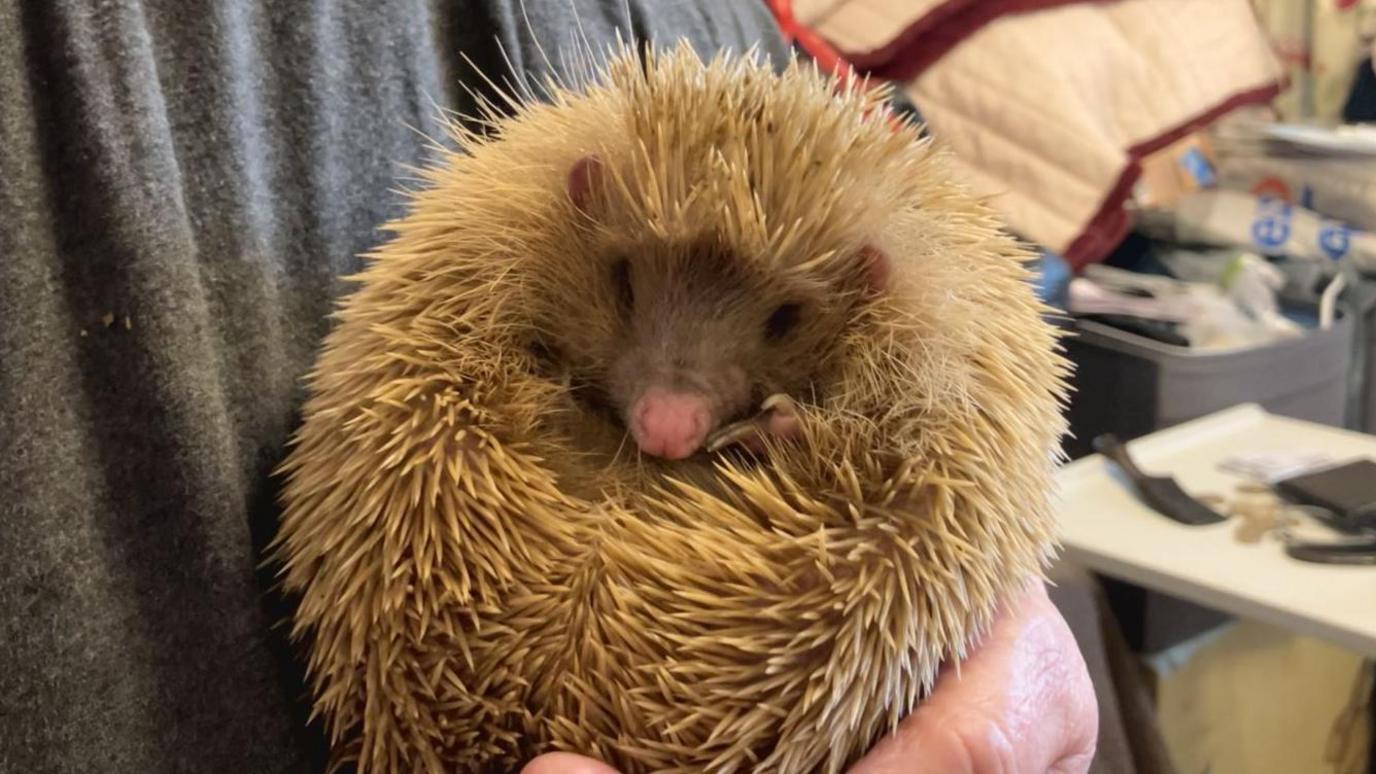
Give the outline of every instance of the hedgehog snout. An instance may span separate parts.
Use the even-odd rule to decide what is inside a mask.
[[[671,460],[687,458],[699,449],[714,424],[711,408],[707,397],[696,392],[650,388],[641,394],[631,406],[628,423],[632,436],[643,453]]]

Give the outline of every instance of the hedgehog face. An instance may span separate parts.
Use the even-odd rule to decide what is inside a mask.
[[[669,459],[685,458],[698,450],[706,436],[721,425],[753,412],[765,396],[780,392],[796,394],[809,390],[816,368],[839,326],[828,320],[821,300],[750,270],[750,262],[718,245],[693,243],[612,256],[606,267],[613,287],[619,329],[607,348],[606,391],[641,452]]]
[[[588,261],[597,278],[588,283],[591,296],[575,299],[581,310],[570,308],[561,325],[545,325],[544,343],[580,396],[625,429],[643,453],[671,460],[692,456],[715,428],[755,412],[765,396],[777,393],[814,398],[816,381],[850,316],[830,298],[821,298],[816,289],[771,276],[755,262],[710,239],[692,242],[618,249]]]
[[[664,236],[665,230],[633,217],[635,196],[616,184],[607,185],[608,169],[598,156],[584,156],[571,166],[566,182],[568,199],[594,227],[576,242],[557,243],[560,256],[544,255],[529,265],[540,276],[528,284],[542,289],[539,343],[582,404],[615,421],[644,454],[676,461],[696,454],[712,431],[757,411],[765,397],[782,394],[799,401],[816,400],[818,382],[863,294],[854,291],[881,291],[887,282],[888,260],[880,251],[867,246],[849,253],[841,246],[810,244],[797,253],[835,258],[798,261],[750,254],[708,221],[696,238]]]

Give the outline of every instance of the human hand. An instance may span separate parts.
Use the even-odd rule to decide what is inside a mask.
[[[890,736],[882,740],[851,770],[851,774],[982,774],[989,772],[1024,774],[1081,774],[1089,769],[1097,741],[1099,711],[1089,673],[1070,629],[1048,597],[1044,584],[1038,583],[1024,595],[1003,608],[988,635],[961,665],[958,677],[954,666],[947,665],[939,676],[934,691]]]
[[[1095,749],[1098,727],[1097,705],[1087,669],[1068,626],[1048,598],[1044,586],[1040,583],[1000,612],[987,636],[961,665],[957,676],[954,665],[943,668],[932,694],[886,738],[852,768],[850,774],[984,774],[988,772],[1039,774],[1080,774],[1087,771]],[[555,752],[533,760],[522,774],[618,774],[613,768],[581,756]]]

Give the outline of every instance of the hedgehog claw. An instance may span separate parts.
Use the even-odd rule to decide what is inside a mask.
[[[767,397],[761,404],[761,409],[765,412],[784,414],[790,416],[796,416],[798,412],[796,403],[790,396],[780,393],[776,393]]]
[[[705,445],[706,452],[715,452],[733,444],[741,444],[760,452],[763,437],[771,435],[788,437],[796,434],[798,419],[797,404],[790,396],[776,393],[767,397],[761,404],[761,411],[754,416],[720,428],[709,437]]]
[[[708,438],[705,448],[708,452],[715,452],[727,446],[742,442],[759,433],[761,429],[757,418],[753,417],[720,428]]]

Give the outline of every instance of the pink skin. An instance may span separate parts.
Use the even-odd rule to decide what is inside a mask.
[[[703,396],[692,392],[672,391],[659,388],[651,388],[644,391],[631,407],[629,426],[633,437],[641,452],[671,460],[683,459],[696,452],[709,432],[713,429],[714,421],[708,400]]]
[[[586,211],[589,205],[593,188],[601,168],[599,159],[595,156],[586,156],[577,161],[570,170],[567,183],[568,195],[577,208]]]
[[[675,391],[653,387],[644,391],[634,403],[629,414],[629,429],[638,447],[643,453],[671,460],[683,459],[697,452],[708,435],[716,426],[710,402],[704,395],[688,391]],[[778,408],[757,422],[755,433],[739,441],[746,448],[758,453],[765,452],[764,435],[780,438],[796,438],[801,430],[799,417],[787,408]]]
[[[959,676],[952,666],[942,671],[933,694],[888,737],[884,739],[849,771],[853,774],[1080,774],[1088,770],[1095,750],[1098,727],[1097,705],[1086,667],[1069,627],[1046,595],[1045,586],[1038,584],[1002,611],[988,636],[961,665]],[[523,774],[617,774],[616,770],[600,762],[569,753],[553,753],[534,759],[523,770]]]
[[[760,429],[759,434],[753,435],[747,438],[742,442],[745,447],[757,453],[763,453],[765,449],[763,436],[767,435],[782,439],[797,438],[801,432],[800,417],[788,410],[777,410],[769,414]]]

